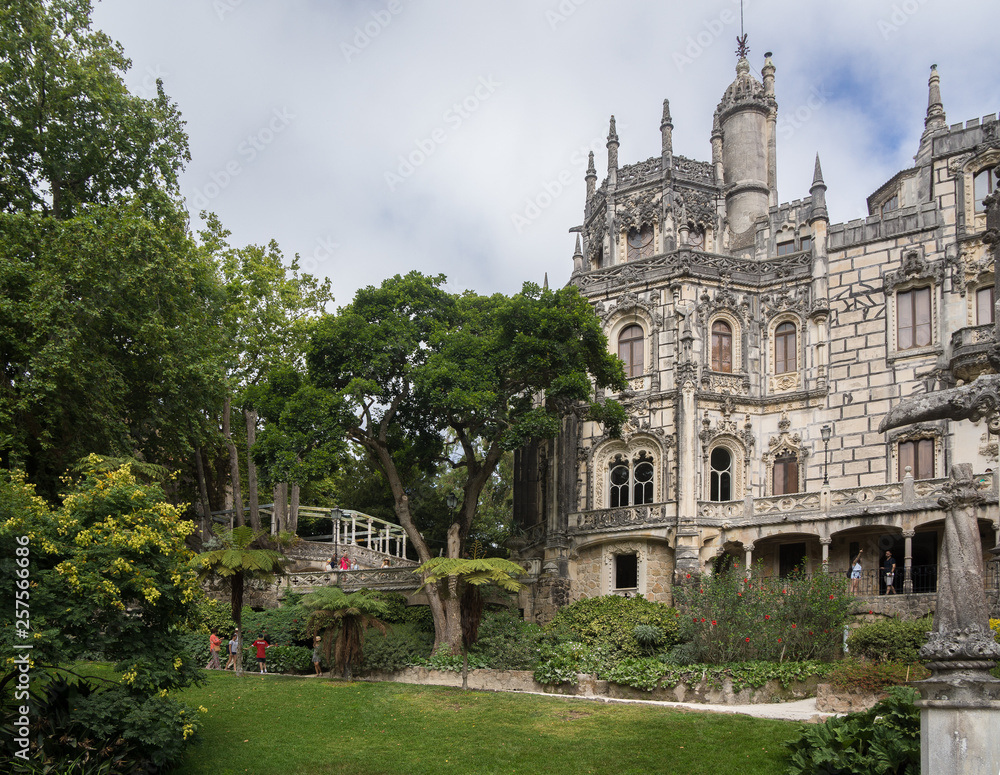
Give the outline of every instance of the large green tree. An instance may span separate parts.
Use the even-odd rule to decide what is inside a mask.
[[[617,433],[625,414],[614,402],[595,403],[595,388],[625,386],[622,364],[609,350],[599,320],[574,287],[552,291],[529,284],[516,296],[453,295],[442,289],[444,277],[427,277],[415,272],[360,290],[352,303],[317,323],[307,355],[311,385],[329,392],[343,409],[345,434],[378,462],[392,492],[396,517],[423,563],[439,553],[428,544],[413,515],[401,462],[430,474],[441,463],[459,471],[459,507],[449,516],[443,555],[462,558],[482,495],[505,452],[534,439],[556,436],[567,411],[590,404],[592,417],[605,422],[610,433]],[[441,583],[427,586],[437,642],[458,651],[462,641],[460,603]]]
[[[0,5],[0,369],[0,467],[25,469],[46,497],[55,500],[60,474],[89,452],[180,467],[211,431],[209,419],[223,398],[224,335],[218,324],[225,296],[211,256],[196,247],[190,235],[176,180],[189,155],[180,115],[159,86],[151,100],[129,94],[122,78],[130,65],[120,46],[91,28],[89,0],[11,0]]]

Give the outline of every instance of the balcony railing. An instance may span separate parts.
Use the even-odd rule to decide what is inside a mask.
[[[621,529],[645,525],[662,525],[674,519],[673,509],[668,510],[668,504],[659,503],[636,506],[602,509],[573,513],[568,516],[568,527],[571,532],[577,531]]]

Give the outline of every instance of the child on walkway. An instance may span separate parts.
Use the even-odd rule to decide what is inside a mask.
[[[259,668],[259,672],[262,674],[267,674],[266,663],[266,650],[269,646],[266,633],[264,633],[251,644],[256,648],[256,656]]]
[[[228,643],[228,659],[224,669],[227,670],[232,666],[234,673],[236,668],[236,657],[240,646],[239,643],[239,631],[235,630],[233,633],[231,638]]]

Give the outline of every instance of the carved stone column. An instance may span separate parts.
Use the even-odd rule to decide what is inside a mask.
[[[947,495],[939,500],[946,510],[945,533],[940,553],[937,605],[934,630],[920,653],[933,673],[930,678],[915,683],[923,698],[916,703],[921,710],[921,773],[928,775],[962,773],[966,775],[995,775],[1000,769],[1000,735],[995,734],[1000,725],[1000,681],[988,673],[1000,656],[1000,647],[989,628],[977,510],[982,497],[974,483],[971,464],[953,466]]]
[[[914,530],[903,530],[904,544],[904,577],[903,590],[904,594],[909,594],[913,592],[912,569],[912,542],[915,532]]]
[[[832,538],[828,537],[822,537],[820,540],[822,555],[822,568],[825,573],[827,571],[829,562],[829,548],[832,542]]]
[[[748,579],[751,572],[752,564],[752,554],[755,547],[752,543],[745,546],[745,563],[747,575]]]

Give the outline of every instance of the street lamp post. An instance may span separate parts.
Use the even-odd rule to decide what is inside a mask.
[[[335,547],[334,557],[336,565],[335,570],[339,570],[339,535],[340,519],[342,515],[342,510],[338,508],[333,508],[330,513],[333,533],[332,537]]]
[[[832,434],[832,429],[830,425],[825,425],[820,428],[821,435],[824,445],[825,454],[824,469],[824,476],[823,485],[827,487],[829,483],[828,474],[829,455],[828,446]]]

